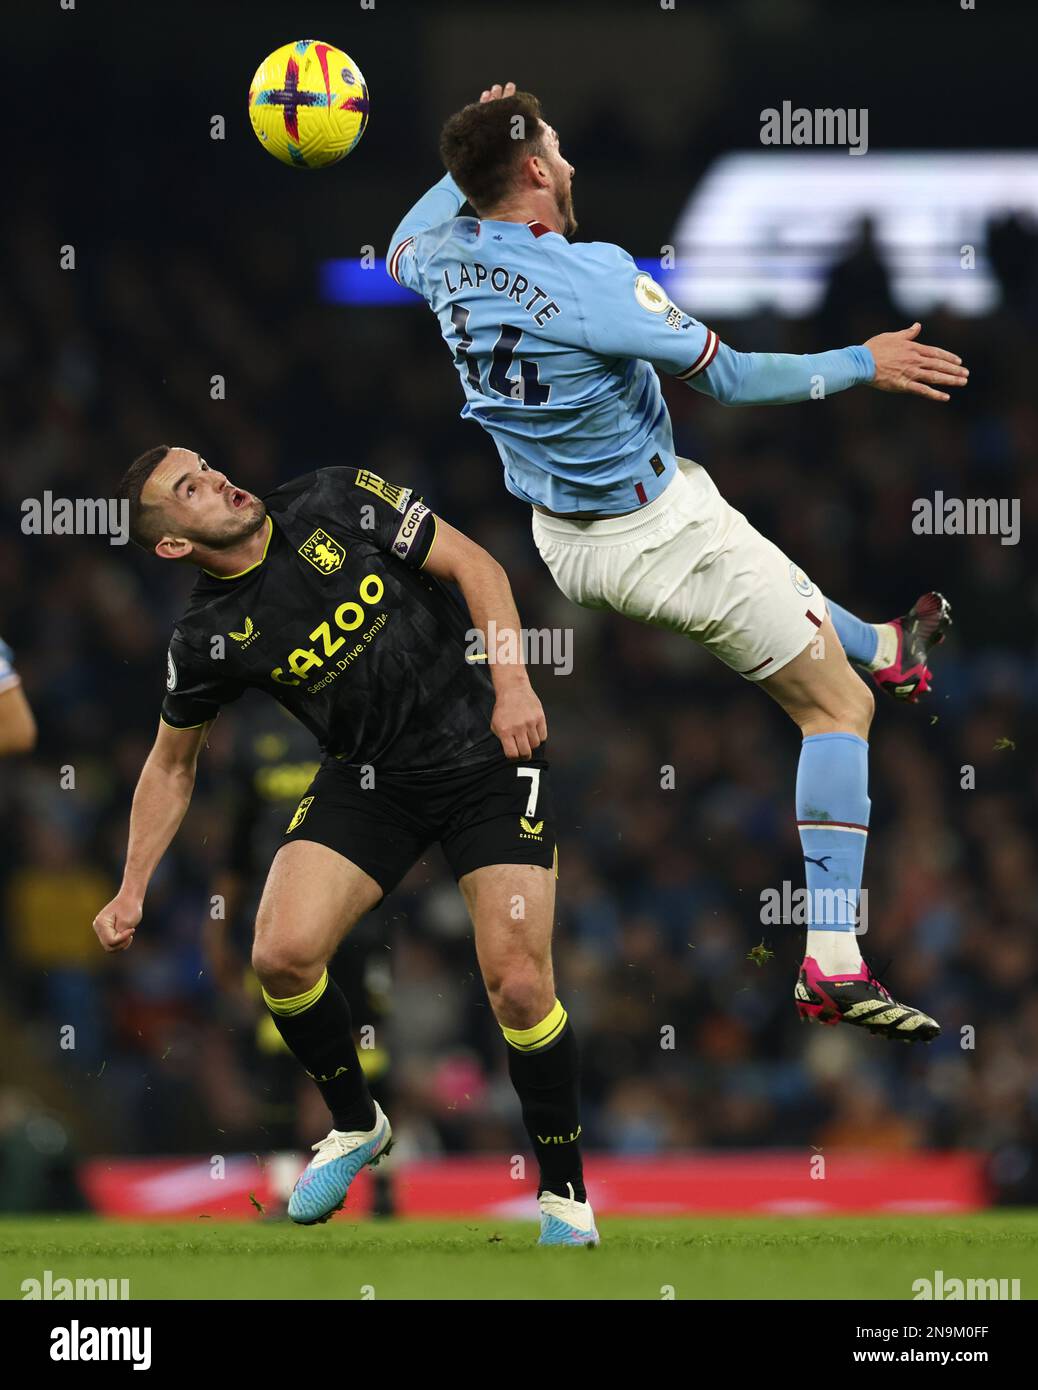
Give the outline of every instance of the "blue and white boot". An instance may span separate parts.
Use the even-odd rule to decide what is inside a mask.
[[[593,1211],[589,1203],[575,1200],[573,1184],[567,1184],[569,1197],[561,1197],[545,1190],[538,1198],[541,1211],[541,1229],[538,1245],[598,1246],[600,1239],[595,1224]]]
[[[315,1156],[297,1180],[288,1202],[288,1215],[295,1223],[308,1225],[325,1222],[344,1206],[349,1187],[364,1165],[376,1165],[389,1151],[392,1145],[392,1132],[388,1119],[375,1101],[375,1124],[371,1130],[344,1132],[333,1129],[325,1139],[312,1146]]]

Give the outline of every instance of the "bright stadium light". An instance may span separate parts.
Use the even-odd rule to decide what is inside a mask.
[[[713,164],[691,194],[675,230],[676,267],[664,280],[674,299],[698,317],[746,315],[763,309],[794,317],[813,313],[821,302],[832,266],[856,246],[863,220],[870,219],[877,250],[889,272],[893,297],[907,313],[924,313],[942,305],[964,315],[982,315],[997,306],[1001,294],[987,258],[988,222],[1014,212],[1038,216],[1038,155],[1013,153],[870,153],[866,159],[852,160],[844,153],[809,154],[792,151],[726,155]]]

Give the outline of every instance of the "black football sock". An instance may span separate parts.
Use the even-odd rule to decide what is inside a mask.
[[[508,1044],[509,1074],[520,1101],[525,1128],[530,1137],[540,1169],[538,1195],[546,1190],[565,1198],[572,1184],[575,1200],[586,1201],[579,1141],[579,1062],[576,1042],[564,1007],[557,999],[550,1015],[529,1030],[502,1029]]]
[[[274,999],[264,989],[263,998],[284,1041],[318,1087],[332,1115],[333,1128],[345,1131],[372,1129],[375,1122],[374,1106],[352,1036],[352,1019],[346,996],[325,970],[311,990],[292,998]]]

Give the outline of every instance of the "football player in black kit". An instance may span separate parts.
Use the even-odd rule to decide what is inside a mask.
[[[508,1045],[509,1069],[540,1169],[541,1244],[594,1244],[599,1240],[581,1176],[577,1048],[565,1010],[555,995],[550,948],[554,903],[555,831],[547,765],[545,719],[521,660],[497,661],[485,642],[491,624],[513,653],[521,650],[519,619],[505,572],[485,551],[439,518],[407,488],[390,484],[363,468],[329,467],[294,480],[261,499],[237,487],[189,448],[158,446],[137,459],[120,483],[134,541],[163,559],[186,561],[201,569],[185,613],[172,635],[159,731],[134,793],[124,877],[117,896],[98,913],[93,927],[106,951],[127,949],[141,920],[146,886],[187,811],[206,730],[221,708],[251,686],[272,695],[317,737],[325,759],[290,821],[269,872],[254,928],[253,965],[277,1029],[327,1101],[334,1125],[293,1189],[288,1214],[303,1225],[323,1221],[342,1206],[355,1173],[385,1153],[393,1137],[388,1119],[369,1093],[354,1045],[349,1004],[327,973],[327,962],[350,927],[396,885],[429,844],[439,841],[469,909],[483,982]],[[474,658],[474,631],[483,633],[487,664]],[[445,585],[457,583],[468,614]]]

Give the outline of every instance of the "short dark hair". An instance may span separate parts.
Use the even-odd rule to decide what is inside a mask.
[[[441,132],[440,153],[443,163],[477,212],[492,210],[507,196],[522,159],[534,155],[543,155],[546,151],[539,99],[527,92],[516,92],[513,96],[467,105],[448,119]]]
[[[142,491],[155,469],[170,451],[171,446],[159,445],[148,450],[135,459],[120,481],[117,490],[117,498],[129,502],[129,533],[132,540],[146,550],[152,551],[165,532],[161,509],[153,505],[144,504],[141,497]]]

